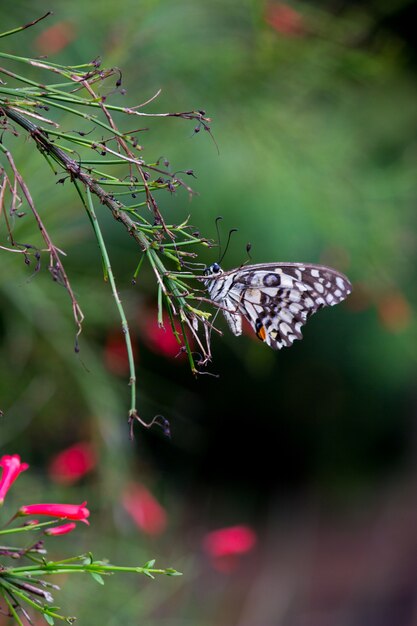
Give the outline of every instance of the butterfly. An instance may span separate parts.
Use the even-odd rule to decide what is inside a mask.
[[[242,317],[246,318],[259,338],[275,350],[291,346],[294,341],[302,338],[301,328],[312,314],[326,306],[333,306],[343,301],[352,292],[352,286],[347,277],[334,269],[320,265],[297,263],[270,263],[245,266],[225,272],[218,263],[213,263],[204,270],[204,282],[211,300],[221,309],[232,332],[237,336],[242,334]]]

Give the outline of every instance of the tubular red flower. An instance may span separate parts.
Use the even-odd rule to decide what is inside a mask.
[[[0,506],[4,501],[5,497],[12,484],[16,480],[20,473],[28,469],[29,465],[20,461],[20,456],[16,454],[14,455],[3,455],[0,460],[0,465],[3,469],[2,475],[0,481]]]
[[[52,536],[59,536],[73,531],[76,527],[76,523],[74,522],[70,522],[65,524],[51,528],[46,529],[44,532],[45,535]]]
[[[45,515],[58,518],[77,520],[88,524],[87,518],[89,517],[90,511],[85,506],[87,502],[83,502],[81,505],[67,504],[39,504],[25,505],[20,508],[17,515]]]

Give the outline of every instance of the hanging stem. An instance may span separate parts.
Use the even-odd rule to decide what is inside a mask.
[[[100,250],[105,270],[105,274],[109,280],[113,296],[121,321],[122,331],[124,335],[128,357],[129,369],[129,383],[131,390],[131,404],[128,416],[137,415],[136,402],[136,372],[132,344],[130,332],[127,320],[122,303],[120,299],[106,246],[104,240],[97,218],[90,189],[87,186],[86,191],[87,200],[84,204],[91,222]],[[78,192],[82,196],[77,185]]]

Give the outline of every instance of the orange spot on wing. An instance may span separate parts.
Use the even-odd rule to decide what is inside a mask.
[[[265,342],[266,336],[266,331],[264,326],[261,326],[257,332],[257,333],[258,338]]]

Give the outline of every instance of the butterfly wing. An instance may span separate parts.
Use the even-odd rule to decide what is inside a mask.
[[[337,304],[345,299],[351,292],[351,284],[344,275],[328,267],[316,265],[274,263],[244,267],[222,275],[222,279],[228,282],[227,296],[224,292],[226,306],[224,312],[235,317],[241,314],[248,320],[258,337],[275,350],[291,346],[296,339],[302,339],[301,329],[311,315],[321,308]]]

